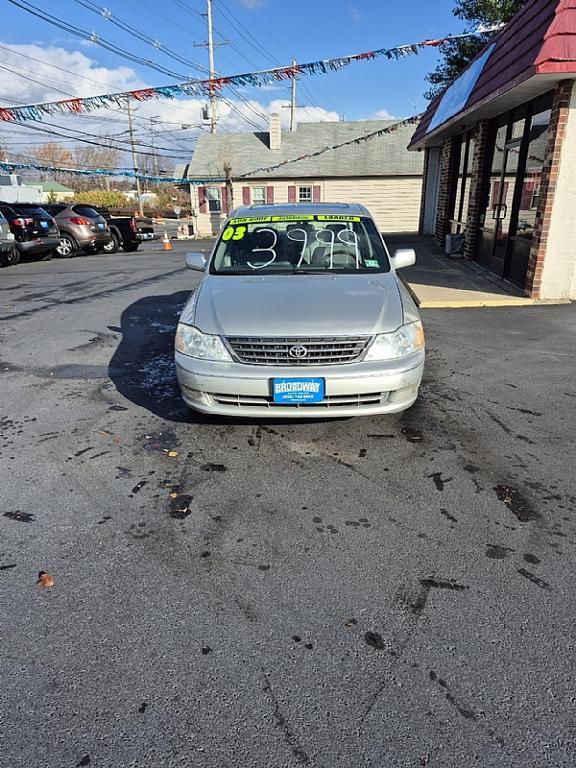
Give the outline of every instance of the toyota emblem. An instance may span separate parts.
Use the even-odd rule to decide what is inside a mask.
[[[308,356],[308,350],[305,346],[301,345],[294,345],[289,350],[289,356],[298,359],[302,359]]]

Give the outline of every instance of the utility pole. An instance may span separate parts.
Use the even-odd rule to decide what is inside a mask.
[[[153,165],[154,175],[158,177],[159,175],[159,167],[158,158],[156,150],[155,139],[155,121],[159,119],[159,116],[151,116],[150,119],[151,143],[153,155]]]
[[[127,100],[127,109],[129,132],[131,148],[132,161],[135,175],[138,200],[138,207],[140,216],[143,216],[143,208],[142,193],[139,175],[138,174],[138,164],[134,136],[132,117],[132,108],[129,100]]]
[[[213,36],[212,15],[212,4],[213,0],[207,0],[207,12],[200,15],[207,17],[207,21],[208,39],[207,43],[195,43],[194,47],[207,47],[209,55],[209,77],[211,81],[215,78],[216,72],[214,58],[214,49],[216,45],[226,45],[230,41],[222,41],[214,42]],[[211,133],[215,133],[217,126],[217,95],[216,88],[210,83],[209,90],[209,115],[210,129]]]
[[[214,51],[214,47],[212,21],[212,0],[207,0],[207,16],[208,38],[209,64],[209,74],[210,80],[213,80],[215,76]],[[211,82],[209,90],[210,108],[210,132],[215,134],[217,121],[216,112],[216,96],[214,88]]]
[[[290,132],[294,132],[295,122],[296,100],[296,83],[297,83],[295,71],[293,70],[292,78],[291,91],[291,103],[290,128]],[[297,65],[295,60],[293,60],[292,63],[293,68]]]
[[[297,63],[294,59],[291,64],[294,69],[291,79],[291,100],[289,105],[282,105],[282,108],[286,108],[291,110],[290,117],[290,132],[294,132],[296,125],[296,110],[298,107],[303,108],[302,105],[297,105],[296,92],[296,87],[297,81],[295,69]]]

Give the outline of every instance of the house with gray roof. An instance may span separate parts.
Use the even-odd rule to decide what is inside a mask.
[[[410,124],[387,134],[312,156],[318,151],[360,138],[393,124],[397,121],[371,121],[300,123],[294,132],[281,131],[279,115],[271,115],[269,131],[260,133],[220,133],[200,135],[192,159],[185,172],[191,183],[190,191],[197,235],[208,236],[218,232],[228,212],[239,205],[285,203],[336,202],[353,202],[363,204],[372,212],[380,229],[387,232],[418,231],[422,185],[423,161],[419,154],[406,151],[414,128]]]

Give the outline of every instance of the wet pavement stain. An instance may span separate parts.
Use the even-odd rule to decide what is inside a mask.
[[[536,576],[530,572],[523,568],[518,569],[518,573],[542,589],[547,591],[551,591],[552,587],[545,581]]]
[[[528,563],[533,565],[537,565],[540,564],[541,560],[537,557],[534,555],[529,553],[525,553],[523,557],[524,561]]]
[[[12,569],[18,566],[15,563],[13,564],[9,564],[0,566],[0,571],[3,571]]]
[[[201,648],[201,651],[202,655],[207,655],[211,653],[212,652],[212,648],[208,646],[205,646]]]
[[[401,432],[408,442],[413,443],[417,443],[422,442],[423,438],[422,432],[419,429],[407,426],[401,428]]]
[[[427,476],[432,479],[438,491],[443,491],[446,483],[451,482],[453,478],[442,478],[442,472],[435,472]]]
[[[475,712],[468,708],[462,706],[457,702],[448,685],[442,678],[439,678],[435,671],[431,670],[429,673],[429,677],[431,681],[436,683],[443,691],[446,700],[454,706],[461,716],[466,719],[477,720],[478,718]]]
[[[382,650],[386,647],[383,638],[378,632],[367,631],[364,636],[365,643],[376,650]]]
[[[128,408],[125,407],[120,405],[113,405],[107,410],[117,412],[125,411],[128,411]]]
[[[200,470],[208,472],[226,472],[228,468],[225,465],[216,463],[209,462],[201,465]]]
[[[430,589],[442,589],[460,592],[470,589],[468,586],[459,584],[452,580],[438,580],[429,578],[419,580],[422,587]]]
[[[170,500],[169,515],[172,519],[183,520],[188,517],[191,513],[189,506],[193,500],[193,497],[189,495],[180,495]]]
[[[141,714],[145,713],[145,712],[148,707],[148,706],[147,702],[142,702],[139,707],[137,711]]]
[[[505,504],[507,508],[511,511],[520,522],[529,522],[537,519],[541,516],[529,506],[529,502],[523,497],[519,491],[506,484],[499,484],[494,489],[499,500]]]
[[[440,511],[443,516],[450,521],[455,523],[458,522],[456,518],[445,509],[441,509]]]
[[[77,768],[86,768],[84,767],[90,765],[91,760],[89,754],[86,755],[85,754],[77,764]]]
[[[514,550],[510,548],[497,545],[487,545],[485,556],[490,559],[501,560],[507,558],[509,552],[514,552]]]
[[[30,523],[34,521],[34,514],[32,513],[21,512],[19,509],[15,511],[8,511],[2,514],[3,516],[9,519],[19,522]]]

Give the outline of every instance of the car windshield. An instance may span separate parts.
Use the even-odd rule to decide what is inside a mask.
[[[13,208],[16,213],[23,216],[36,216],[44,218],[50,217],[42,207],[31,205],[14,205]]]
[[[95,210],[91,207],[82,205],[76,205],[71,209],[77,214],[89,218],[100,218],[100,214]]]
[[[366,217],[326,215],[270,215],[272,216],[230,219],[220,237],[210,269],[211,274],[283,274],[328,272],[353,274],[360,273],[387,272],[390,268],[386,250],[372,220]]]

